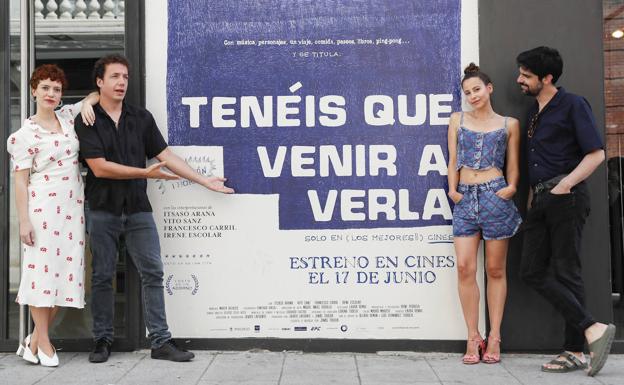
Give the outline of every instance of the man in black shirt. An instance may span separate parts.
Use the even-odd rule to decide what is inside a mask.
[[[158,235],[146,191],[146,179],[172,179],[185,178],[216,192],[233,193],[232,189],[224,186],[225,178],[200,176],[179,157],[170,151],[151,114],[145,109],[127,104],[124,99],[128,83],[128,62],[122,55],[109,55],[98,60],[94,67],[94,78],[100,94],[99,104],[95,106],[96,121],[93,127],[86,126],[79,117],[74,125],[80,141],[80,152],[88,167],[86,187],[86,199],[90,209],[87,224],[93,258],[92,299],[93,330],[95,346],[89,357],[90,362],[104,362],[108,359],[113,338],[113,310],[114,302],[112,282],[115,271],[115,262],[120,236],[124,235],[128,252],[133,259],[141,277],[145,321],[151,343],[151,358],[175,361],[188,361],[195,355],[177,346],[171,337],[166,320],[163,286],[163,272]],[[155,158],[161,161],[146,168],[146,159]],[[165,165],[173,174],[163,170]]]
[[[597,374],[606,361],[615,332],[615,326],[597,322],[587,310],[581,271],[580,250],[582,230],[590,209],[589,191],[584,181],[605,159],[602,141],[598,133],[590,106],[584,98],[567,92],[555,84],[562,73],[563,61],[557,50],[547,47],[540,47],[518,54],[519,75],[517,81],[524,93],[537,99],[530,115],[530,122],[527,132],[527,157],[529,161],[530,195],[530,205],[525,224],[521,271],[523,279],[553,305],[566,320],[564,352],[548,363],[542,365],[542,371],[559,373],[588,367],[583,352],[585,340],[589,345],[591,360],[588,372],[590,376]]]

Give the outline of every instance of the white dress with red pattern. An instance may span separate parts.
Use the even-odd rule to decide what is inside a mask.
[[[28,192],[28,211],[34,231],[34,247],[22,244],[23,253],[21,281],[16,302],[25,305],[40,307],[60,306],[84,308],[84,279],[85,273],[84,254],[85,231],[83,182],[79,170],[78,158],[79,144],[74,128],[74,119],[80,110],[81,103],[68,105],[55,112],[64,133],[51,133],[31,120],[26,118],[23,126],[16,132],[10,135],[7,142],[8,151],[11,155],[14,170],[30,169]]]

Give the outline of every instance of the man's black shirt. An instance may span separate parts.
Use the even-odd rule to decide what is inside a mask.
[[[167,148],[167,144],[161,134],[150,112],[142,108],[129,105],[124,102],[117,128],[111,118],[98,103],[93,107],[96,115],[94,126],[86,126],[79,115],[76,120],[75,127],[80,143],[80,159],[104,158],[109,161],[123,165],[141,168],[145,168],[147,159],[153,158]],[[146,192],[147,179],[137,179],[119,180],[96,177],[91,169],[88,169],[85,192],[90,210],[105,211],[118,215],[152,211]]]

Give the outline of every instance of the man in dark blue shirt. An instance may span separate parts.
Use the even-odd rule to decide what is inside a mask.
[[[593,376],[601,369],[606,361],[615,332],[615,326],[596,322],[585,306],[584,286],[581,274],[580,251],[582,229],[590,208],[589,194],[585,181],[604,160],[603,144],[597,130],[590,106],[584,98],[567,92],[561,87],[557,88],[555,84],[562,72],[563,62],[557,50],[547,47],[540,47],[518,54],[519,74],[517,81],[525,95],[535,97],[536,102],[530,113],[527,141],[530,185],[529,209],[525,224],[521,271],[523,280],[536,290],[560,312],[566,321],[564,351],[553,360],[543,365],[542,370],[546,372],[565,372],[588,367],[583,351],[585,339],[589,344],[591,358],[588,375]]]
[[[188,164],[169,149],[152,116],[146,109],[124,103],[128,82],[128,61],[121,55],[109,55],[98,60],[94,67],[94,81],[99,89],[100,99],[95,107],[96,121],[93,127],[86,126],[81,119],[77,119],[75,126],[80,142],[80,152],[88,167],[86,197],[90,210],[87,220],[91,251],[93,256],[92,291],[91,305],[95,346],[89,357],[90,362],[107,362],[113,340],[113,279],[115,272],[116,257],[120,236],[124,235],[128,252],[139,272],[142,288],[145,321],[151,343],[151,358],[175,361],[187,361],[193,358],[194,354],[177,346],[171,337],[166,320],[163,285],[163,271],[158,234],[146,190],[146,179],[170,179],[185,178],[216,192],[233,193],[232,189],[224,186],[224,178],[203,176],[194,171]],[[156,158],[160,161],[148,167],[145,160]],[[173,174],[163,170],[163,166],[167,167]]]

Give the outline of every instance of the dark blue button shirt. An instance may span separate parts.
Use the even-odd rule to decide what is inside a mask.
[[[595,150],[603,148],[603,142],[599,135],[590,106],[586,99],[580,96],[566,92],[562,86],[555,95],[539,114],[532,138],[528,138],[528,144],[527,148],[529,164],[529,177],[531,186],[548,180],[558,175],[569,173],[579,164],[585,155]],[[529,113],[529,123],[538,111],[539,107],[537,101]]]

